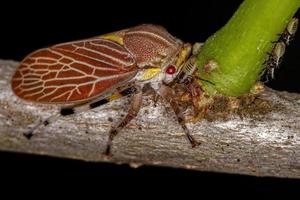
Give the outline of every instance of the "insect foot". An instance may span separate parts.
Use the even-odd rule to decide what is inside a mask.
[[[23,133],[23,136],[27,138],[29,140],[32,138],[33,134],[31,131],[29,132]]]
[[[191,135],[187,135],[188,139],[190,142],[192,146],[192,148],[194,148],[200,145],[202,143],[194,139]]]
[[[111,150],[112,142],[114,138],[118,133],[117,129],[113,128],[113,130],[112,128],[109,134],[109,136],[107,144],[106,149],[103,153],[103,155],[107,156],[108,157],[112,157]]]

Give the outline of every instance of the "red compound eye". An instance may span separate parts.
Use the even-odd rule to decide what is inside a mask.
[[[176,67],[173,65],[171,65],[166,68],[166,73],[171,75],[175,73],[176,71]]]

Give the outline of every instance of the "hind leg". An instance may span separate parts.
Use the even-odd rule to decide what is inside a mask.
[[[108,140],[106,149],[104,153],[105,155],[109,156],[111,155],[111,151],[112,143],[114,138],[130,121],[136,117],[141,107],[142,101],[142,91],[141,89],[137,91],[137,93],[132,96],[132,100],[131,105],[127,114],[125,118],[115,127],[110,130]]]
[[[100,99],[84,103],[85,104],[77,104],[69,107],[61,108],[59,113],[56,114],[42,121],[37,124],[27,132],[23,134],[27,139],[30,139],[35,135],[35,131],[39,128],[44,126],[44,127],[56,121],[61,117],[63,117],[83,112],[90,110],[103,105],[109,102],[122,97],[127,96],[137,91],[137,87],[133,86],[132,86],[116,92],[112,94],[112,95],[105,98]]]
[[[78,105],[74,105],[69,107],[63,108],[60,109],[59,113],[53,115],[43,120],[38,123],[27,132],[23,134],[27,139],[31,139],[36,133],[35,133],[37,129],[41,127],[45,127],[53,123],[62,117],[68,116],[82,112],[87,111],[91,109],[91,105],[94,105],[90,102],[87,103]],[[100,102],[102,106],[106,101],[107,100],[103,99],[97,102],[99,103]]]

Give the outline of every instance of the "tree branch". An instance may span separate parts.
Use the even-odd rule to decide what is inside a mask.
[[[142,110],[134,120],[115,138],[112,151],[114,155],[109,159],[101,155],[107,142],[108,132],[112,124],[120,120],[128,102],[126,98],[115,101],[95,110],[63,118],[45,128],[38,129],[36,136],[29,141],[21,135],[39,119],[48,117],[58,111],[57,106],[53,105],[39,105],[20,100],[12,92],[10,85],[10,78],[18,62],[0,60],[0,149],[6,151],[23,152],[99,162],[128,163],[134,167],[146,164],[209,171],[245,174],[259,176],[268,176],[300,178],[300,95],[284,92],[280,92],[269,89],[260,94],[259,98],[271,102],[273,111],[251,117],[240,117],[236,115],[230,115],[227,119],[210,121],[204,120],[188,126],[195,138],[203,142],[199,147],[192,149],[187,141],[181,128],[177,123],[171,110],[160,99],[156,107],[150,97],[145,97]]]

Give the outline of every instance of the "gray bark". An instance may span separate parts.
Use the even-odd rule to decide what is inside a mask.
[[[259,97],[272,102],[275,109],[259,117],[241,117],[231,114],[227,120],[222,119],[213,121],[203,120],[193,124],[187,124],[194,137],[203,143],[193,150],[187,141],[181,128],[176,121],[172,112],[168,106],[166,107],[164,102],[160,100],[155,108],[153,101],[147,96],[143,101],[143,108],[136,118],[115,138],[112,151],[114,155],[110,158],[101,155],[105,148],[110,127],[121,119],[129,102],[128,98],[124,98],[87,112],[68,117],[62,118],[46,127],[38,130],[36,136],[29,140],[23,137],[22,133],[26,132],[37,120],[46,118],[58,111],[58,107],[54,105],[41,105],[21,100],[14,95],[10,87],[10,79],[18,63],[17,62],[0,60],[0,149],[4,151],[22,152],[98,162],[129,163],[133,168],[142,165],[155,165],[207,171],[246,174],[250,175],[300,178],[300,95],[266,89]],[[114,122],[109,122],[111,117]]]

